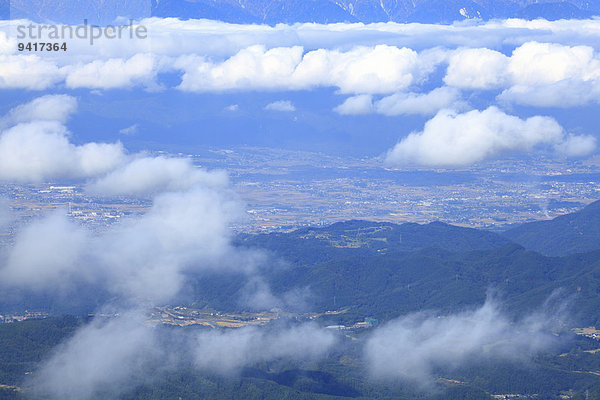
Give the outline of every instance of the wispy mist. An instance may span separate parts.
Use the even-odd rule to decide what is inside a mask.
[[[559,343],[560,337],[554,334],[561,328],[561,318],[565,317],[564,310],[560,306],[552,310],[548,307],[514,321],[502,310],[500,303],[492,298],[488,298],[484,305],[479,308],[455,314],[440,316],[425,312],[415,313],[393,320],[375,331],[369,338],[365,346],[364,353],[370,373],[374,378],[387,379],[398,379],[427,386],[434,382],[433,370],[439,367],[456,367],[474,360],[497,358],[507,360],[526,360],[536,353],[551,349]]]

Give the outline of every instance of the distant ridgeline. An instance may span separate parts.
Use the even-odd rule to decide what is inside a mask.
[[[426,225],[377,223],[362,221],[337,223],[325,228],[303,228],[290,233],[275,233],[259,235],[243,235],[238,238],[238,245],[267,249],[288,264],[264,272],[275,293],[280,294],[306,287],[310,289],[313,306],[318,309],[350,307],[359,315],[372,315],[384,319],[407,312],[424,309],[455,310],[470,304],[483,303],[489,288],[497,289],[509,307],[517,312],[538,306],[555,290],[561,289],[565,296],[575,295],[576,308],[583,322],[600,325],[600,300],[597,295],[600,289],[600,202],[595,202],[578,212],[547,221],[528,223],[501,234],[435,222]],[[198,280],[198,293],[206,293],[206,298],[220,298],[222,307],[227,304],[226,298],[218,296],[221,290],[228,291],[222,286],[209,287]]]
[[[351,22],[403,22],[446,23],[475,18],[486,19],[515,17],[528,19],[543,18],[550,20],[577,18],[587,18],[600,14],[600,2],[587,0],[219,0],[138,0],[129,2],[86,0],[50,0],[42,2],[31,0],[0,0],[0,18],[26,18],[40,22],[80,23],[85,18],[96,23],[107,23],[116,16],[136,19],[150,16],[163,17],[175,17],[183,19],[211,19],[234,23],[264,23],[269,24],[307,22],[324,23]]]
[[[513,241],[522,245],[528,249],[533,250],[545,255],[554,256],[560,256],[577,253],[589,252],[600,248],[600,201],[596,201],[578,212],[557,217],[552,220],[527,223],[506,231],[503,235]]]
[[[266,252],[271,256],[258,274],[275,296],[281,298],[294,294],[298,299],[282,306],[318,312],[348,308],[348,312],[336,316],[332,323],[350,324],[371,317],[384,320],[413,311],[429,309],[451,312],[484,302],[489,289],[496,289],[509,310],[520,313],[537,307],[558,288],[567,297],[574,297],[576,316],[581,324],[600,325],[600,202],[595,202],[578,212],[547,221],[528,223],[501,233],[454,226],[438,222],[422,225],[410,223],[400,225],[365,221],[348,221],[321,228],[302,228],[289,233],[243,234],[234,238],[234,245]],[[222,311],[253,310],[261,307],[249,305],[247,275],[230,272],[222,273],[213,271],[187,276],[189,286],[180,302],[198,307],[208,306]],[[82,298],[76,304],[67,296],[60,300],[47,293],[43,295],[16,291],[1,294],[0,313],[24,309],[60,314],[67,312],[86,315],[109,299],[110,294],[90,287],[79,292],[90,294],[88,299]]]
[[[528,19],[543,18],[550,20],[573,18],[586,18],[600,14],[600,5],[598,1],[575,0],[397,0],[226,0],[216,2],[212,0],[152,0],[152,15],[162,17],[197,18],[214,19],[237,23],[265,23],[269,24],[305,22],[325,23],[348,22],[361,22],[365,23],[394,21],[399,22],[444,23],[475,18],[487,19],[515,17]]]

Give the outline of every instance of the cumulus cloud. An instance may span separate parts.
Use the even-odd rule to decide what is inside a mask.
[[[180,89],[188,91],[216,91],[238,89],[264,89],[287,88],[291,85],[291,77],[302,58],[303,48],[298,46],[286,48],[279,48],[267,49],[261,45],[255,45],[239,51],[238,53],[221,63],[214,63],[207,61],[202,58],[185,56],[176,62],[175,66],[181,66],[185,69]]]
[[[220,63],[215,63],[200,57],[185,56],[175,61],[173,65],[185,71],[179,89],[199,92],[233,90],[299,90],[320,87],[337,87],[342,93],[389,93],[406,88],[424,78],[435,66],[431,64],[431,56],[421,60],[417,52],[411,49],[385,45],[378,45],[374,47],[359,46],[347,51],[320,49],[303,54],[304,50],[301,46],[267,49],[261,45],[255,45],[242,50],[235,55]]]
[[[280,100],[282,101],[277,101],[267,104],[264,108],[265,110],[272,111],[288,112],[292,112],[296,110],[295,106],[290,102],[292,101],[284,100]]]
[[[95,60],[89,63],[73,65],[65,68],[67,74],[65,83],[67,87],[72,89],[77,88],[103,89],[126,88],[136,85],[147,86],[154,86],[155,77],[158,71],[155,65],[154,55],[149,54],[137,54],[127,59],[115,58],[104,60]]]
[[[508,105],[513,104],[518,104],[536,107],[548,107],[567,108],[581,106],[592,103],[600,103],[600,80],[585,82],[577,80],[564,80],[558,82],[539,86],[523,85],[514,85],[504,90],[497,96],[497,100],[501,103]]]
[[[93,177],[107,172],[119,165],[125,157],[124,150],[120,143],[89,143],[77,146],[68,141],[70,134],[64,124],[68,117],[76,110],[77,102],[73,97],[62,95],[47,95],[12,109],[0,122],[0,126],[13,125],[0,132],[0,180],[27,182],[38,182],[49,179]]]
[[[54,62],[40,57],[36,55],[0,55],[0,89],[21,89],[40,90],[47,89],[61,82],[65,78],[66,74],[64,70]]]
[[[334,111],[342,115],[352,115],[369,114],[373,112],[373,96],[366,94],[362,95],[353,96],[348,98],[340,105],[334,108]]]
[[[408,114],[432,115],[445,108],[450,108],[459,109],[465,107],[464,103],[460,101],[460,92],[454,88],[442,87],[425,94],[407,93],[398,93],[383,98],[375,103],[375,112],[390,116]]]
[[[101,143],[89,143],[79,146],[69,143],[69,133],[65,126],[58,122],[52,121],[34,121],[27,123],[21,123],[0,133],[0,180],[7,180],[25,182],[39,182],[44,180],[62,178],[81,178],[99,175],[112,169],[122,161],[124,156],[124,150],[120,143],[107,144]]]
[[[566,46],[550,43],[528,42],[514,50],[508,66],[508,71],[515,84],[539,85],[552,84],[567,79],[576,79],[586,81],[600,77],[600,61],[595,54],[593,48],[588,46]]]
[[[593,47],[580,45],[570,46],[552,43],[527,42],[516,48],[510,57],[496,51],[483,48],[456,50],[450,58],[446,76],[444,78],[445,83],[451,86],[468,89],[504,89],[498,98],[501,102],[528,105],[539,107],[572,107],[599,101],[597,96],[600,92],[600,58]]]
[[[557,151],[564,154],[569,157],[583,157],[589,155],[592,150],[596,148],[596,138],[588,135],[573,135],[571,134],[566,137],[564,141],[555,145]]]
[[[10,110],[8,114],[1,119],[0,126],[6,127],[26,122],[37,121],[55,121],[64,124],[77,109],[77,99],[68,95],[46,95],[34,99],[28,103],[18,106]]]
[[[196,91],[310,89],[316,87],[337,87],[341,92],[356,94],[388,94],[404,90],[426,78],[447,56],[451,58],[447,85],[483,89],[501,86],[507,77],[503,68],[509,69],[507,58],[514,58],[512,71],[518,71],[518,60],[527,58],[518,53],[506,58],[498,51],[532,42],[568,47],[572,50],[550,49],[552,55],[543,56],[548,62],[535,62],[536,49],[526,47],[522,53],[529,52],[534,61],[521,72],[540,69],[540,77],[555,74],[561,68],[573,72],[572,59],[585,70],[586,56],[583,47],[598,48],[598,21],[538,21],[510,20],[451,25],[399,24],[395,23],[367,24],[305,24],[266,26],[228,24],[215,21],[150,18],[139,22],[148,29],[148,40],[116,40],[100,39],[92,46],[85,40],[65,39],[70,50],[63,54],[17,54],[10,22],[0,22],[0,87],[41,90],[60,85],[75,88],[155,87],[157,74],[164,72],[183,72],[182,90]],[[564,57],[563,62],[553,63],[552,58]],[[452,53],[457,47],[465,51]]]
[[[501,87],[507,83],[507,70],[510,59],[500,52],[484,48],[476,48],[474,49],[461,49],[454,52],[449,59],[449,63],[444,81],[447,85],[460,88],[477,89],[488,89]]]
[[[378,45],[374,47],[359,46],[347,52],[321,49],[307,53],[295,72],[295,78],[301,83],[308,86],[337,86],[342,93],[389,93],[407,88],[429,72],[425,64],[420,62],[418,53],[411,49],[385,45]]]
[[[382,98],[373,102],[373,95],[359,95],[348,98],[340,105],[333,110],[342,115],[354,115],[376,113],[390,116],[418,114],[419,115],[432,115],[445,108],[461,109],[466,107],[466,103],[460,100],[460,91],[454,88],[442,87],[423,94],[410,92],[406,93],[402,92],[393,94]]]
[[[516,85],[539,86],[554,84],[566,80],[591,81],[600,78],[600,60],[592,47],[588,46],[568,46],[552,43],[527,42],[516,48],[510,57],[496,51],[482,48],[456,50],[450,58],[447,73],[444,80],[448,85],[465,88],[478,89],[488,89]]]
[[[548,350],[557,344],[559,339],[552,332],[560,328],[562,314],[560,307],[552,312],[543,311],[529,315],[517,321],[513,321],[503,313],[498,303],[492,299],[488,299],[484,305],[477,309],[444,316],[437,316],[424,312],[412,314],[399,318],[374,331],[367,341],[364,352],[370,373],[375,377],[385,379],[401,379],[427,386],[433,382],[433,370],[440,367],[449,368],[460,366],[472,360],[495,359],[523,360],[538,352]]]
[[[386,161],[389,165],[404,165],[411,164],[431,166],[464,166],[512,152],[520,152],[531,151],[539,147],[553,147],[557,151],[568,156],[589,154],[595,150],[595,139],[590,136],[567,135],[562,128],[553,118],[537,116],[526,119],[508,115],[494,106],[482,111],[475,110],[460,114],[454,111],[443,110],[425,124],[423,131],[412,133],[402,140],[387,154]]]

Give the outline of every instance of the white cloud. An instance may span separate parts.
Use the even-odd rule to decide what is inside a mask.
[[[119,134],[120,133],[124,135],[134,135],[138,133],[139,129],[139,124],[134,124],[130,126],[119,130]]]
[[[70,143],[68,130],[63,124],[77,108],[76,98],[64,95],[47,95],[15,108],[0,120],[0,126],[12,126],[0,132],[0,180],[27,182],[34,182],[62,178],[80,178],[93,177],[108,172],[122,162],[125,156],[121,143],[106,144],[100,143],[89,143],[78,146]]]
[[[64,79],[65,73],[57,64],[36,55],[0,55],[0,89],[18,89],[41,90],[50,88],[59,83]]]
[[[497,98],[500,103],[509,104],[516,104],[527,105],[535,107],[550,107],[567,108],[581,106],[592,103],[600,103],[600,80],[588,82],[568,79],[554,83],[540,86],[520,85],[515,85],[503,91]]]
[[[30,102],[11,109],[7,115],[0,119],[0,127],[4,127],[14,125],[25,122],[38,121],[55,121],[63,124],[67,122],[68,118],[77,110],[77,101],[74,97],[66,95],[46,95],[34,99]]]
[[[36,121],[27,123],[21,123],[0,133],[0,180],[28,182],[34,182],[62,178],[82,178],[96,176],[112,169],[124,159],[124,151],[121,143],[107,144],[90,143],[79,146],[71,144],[68,139],[69,133],[61,123],[50,121]]]
[[[324,356],[337,342],[336,335],[311,323],[287,328],[262,327],[248,327],[232,330],[191,331],[187,330],[166,330],[148,325],[143,312],[135,310],[123,312],[109,319],[97,318],[77,331],[73,336],[56,348],[49,360],[45,361],[30,381],[35,394],[45,398],[73,400],[85,400],[93,398],[114,398],[177,367],[193,365],[199,370],[225,375],[238,374],[243,367],[255,365],[260,362],[285,359],[298,360],[313,360]]]
[[[99,195],[155,195],[152,208],[142,216],[127,218],[103,233],[94,234],[68,220],[63,211],[48,215],[17,232],[14,246],[8,253],[1,269],[4,284],[29,287],[35,290],[54,289],[73,286],[82,281],[100,285],[120,296],[130,298],[165,299],[176,294],[181,285],[184,271],[189,268],[213,268],[215,262],[227,253],[229,235],[228,224],[243,215],[241,203],[229,187],[227,175],[222,171],[209,172],[195,167],[188,159],[142,156],[126,156],[120,144],[100,144],[92,142],[77,146],[69,143],[67,130],[61,122],[52,120],[36,120],[21,123],[0,133],[0,178],[10,181],[34,182],[64,178],[89,178],[87,189]],[[74,98],[46,96],[14,109],[5,119],[19,121],[34,118],[57,118],[62,121],[75,107]],[[248,266],[248,261],[235,260],[235,252],[230,252],[228,259],[239,267]],[[221,265],[224,269],[230,264],[222,260]]]
[[[304,90],[320,87],[338,87],[342,93],[389,93],[406,88],[427,76],[433,68],[430,57],[422,61],[416,52],[410,49],[384,45],[372,47],[359,46],[345,52],[337,50],[320,49],[303,53],[303,48],[299,46],[268,49],[260,45],[247,47],[221,63],[208,62],[202,57],[184,56],[174,62],[172,66],[185,70],[179,89],[199,92],[233,90]]]
[[[479,89],[489,89],[501,87],[505,85],[508,78],[507,73],[509,58],[499,52],[483,48],[477,48],[473,49],[461,49],[454,52],[450,57],[446,76],[444,77],[444,81],[447,85],[460,88]]]
[[[594,53],[594,48],[587,46],[566,46],[550,43],[529,42],[515,49],[511,57],[507,70],[512,77],[512,82],[517,85],[523,84],[537,86],[552,84],[567,79],[576,79],[584,81],[600,78],[600,61]]]
[[[87,185],[88,192],[106,195],[128,195],[137,196],[170,191],[181,191],[188,190],[195,186],[200,184],[207,187],[226,187],[228,183],[227,174],[223,171],[214,171],[210,172],[194,167],[191,161],[187,159],[159,157],[136,158]]]
[[[334,86],[339,88],[342,93],[389,93],[404,89],[414,83],[429,72],[420,62],[418,54],[411,49],[385,45],[378,45],[374,47],[357,47],[347,52],[332,50],[321,49],[307,53],[295,72],[294,77],[300,87],[325,86]]]
[[[420,115],[432,115],[445,108],[460,109],[465,108],[467,104],[461,101],[460,91],[454,88],[442,87],[423,94],[410,92],[410,93],[399,92],[382,98],[373,102],[373,95],[359,95],[348,98],[340,105],[333,110],[342,115],[354,115],[376,113],[389,116],[419,114]]]
[[[179,88],[186,91],[211,92],[242,90],[308,90],[319,87],[336,87],[341,93],[358,94],[389,94],[410,89],[424,81],[439,64],[447,60],[449,64],[445,81],[448,86],[484,90],[519,85],[547,85],[567,79],[590,83],[598,79],[598,21],[528,21],[516,20],[494,21],[470,25],[374,24],[341,24],[323,25],[313,24],[279,25],[275,27],[226,24],[214,21],[149,18],[140,22],[149,30],[148,40],[100,40],[92,47],[85,41],[67,39],[69,51],[63,54],[15,54],[14,40],[10,39],[11,24],[0,22],[0,88],[23,88],[41,90],[64,84],[69,88],[109,89],[139,86],[152,89],[158,87],[156,76],[162,72],[184,72]],[[514,45],[516,49],[509,58],[497,51]],[[359,37],[360,45],[352,47]],[[513,101],[527,101],[524,97]]]
[[[372,95],[361,95],[353,96],[348,98],[340,105],[334,108],[334,111],[342,115],[352,115],[369,114],[373,112]]]
[[[302,58],[303,48],[298,46],[286,48],[275,48],[266,50],[265,46],[255,45],[239,51],[238,53],[221,63],[214,63],[208,62],[201,58],[185,56],[181,59],[176,61],[176,66],[182,65],[185,71],[179,88],[188,91],[214,91],[288,88],[292,85],[291,77]]]
[[[133,387],[144,381],[140,378],[148,375],[150,364],[160,358],[163,363],[166,356],[158,346],[158,341],[152,328],[143,322],[143,314],[129,312],[109,320],[96,319],[80,329],[64,343],[55,348],[52,357],[44,362],[34,376],[32,381],[36,394],[55,399],[77,400],[95,398],[117,398],[122,391]]]
[[[114,58],[106,60],[96,60],[86,64],[78,64],[66,67],[67,74],[65,83],[68,88],[113,89],[116,88],[127,88],[135,85],[150,86],[154,86],[154,81],[157,71],[155,64],[154,56],[150,54],[137,54],[128,59],[118,59]]]
[[[588,135],[573,135],[571,134],[566,137],[564,141],[555,145],[556,149],[561,153],[569,157],[583,157],[589,155],[596,147],[596,138]]]
[[[426,313],[410,314],[392,321],[374,331],[367,341],[364,352],[370,372],[374,377],[386,379],[400,379],[415,382],[425,386],[433,383],[433,369],[441,367],[456,367],[474,359],[504,359],[523,360],[538,352],[547,350],[559,343],[552,330],[559,326],[562,315],[560,307],[554,313],[548,312],[535,313],[515,322],[511,321],[501,310],[496,302],[488,299],[484,305],[478,309],[439,317]]]
[[[573,46],[551,43],[527,42],[516,48],[510,57],[495,51],[483,48],[458,50],[450,57],[447,73],[444,79],[445,83],[451,86],[469,89],[505,89],[498,97],[498,101],[541,107],[572,107],[600,101],[598,95],[600,91],[600,58],[593,47],[580,45]]]
[[[24,283],[37,290],[49,285],[64,289],[72,284],[71,279],[61,279],[75,275],[82,281],[94,278],[94,271],[84,269],[81,264],[81,250],[89,239],[88,233],[65,218],[63,209],[49,215],[45,218],[34,222],[27,226],[16,235],[14,245],[9,253],[4,268],[0,269],[5,284],[16,283]]]
[[[56,349],[32,378],[36,394],[46,397],[65,399],[114,398],[147,379],[149,372],[164,370],[165,359],[174,354],[177,359],[188,357],[201,369],[208,368],[221,373],[234,372],[245,365],[287,357],[304,360],[322,356],[337,341],[332,333],[310,325],[272,331],[249,328],[233,332],[210,332],[183,338],[191,344],[184,348],[165,349],[164,345],[180,338],[172,335],[164,342],[146,322],[144,313],[127,310],[131,307],[146,307],[171,301],[180,294],[189,275],[204,271],[233,271],[250,276],[258,263],[265,262],[259,252],[232,247],[230,225],[245,215],[240,199],[231,191],[226,174],[221,171],[209,172],[195,167],[190,160],[139,155],[126,158],[120,144],[116,147],[119,160],[104,166],[106,145],[92,143],[76,146],[69,142],[64,122],[77,105],[73,98],[46,96],[13,110],[3,121],[18,124],[3,132],[0,138],[0,154],[21,150],[13,159],[1,157],[2,173],[10,180],[31,180],[62,177],[90,177],[88,188],[102,195],[129,195],[154,194],[152,206],[142,215],[127,217],[97,233],[73,222],[63,210],[57,210],[18,229],[12,247],[0,254],[1,285],[53,295],[80,296],[81,286],[94,287],[94,293],[108,293],[118,315],[110,319],[97,318],[82,328]],[[0,204],[0,225],[4,223],[4,204]],[[206,353],[198,357],[200,349]]]
[[[296,110],[295,106],[290,102],[292,101],[284,100],[280,100],[282,101],[277,101],[267,104],[264,108],[265,110],[272,111],[288,112],[292,112]]]
[[[240,368],[260,362],[283,358],[290,358],[296,360],[308,360],[323,356],[337,341],[334,334],[312,324],[306,324],[282,330],[271,331],[259,328],[249,327],[222,332],[216,331],[197,334],[194,350],[196,366],[201,369],[226,374],[237,372]]]
[[[389,116],[411,114],[428,115],[432,115],[436,113],[441,109],[447,108],[460,109],[465,107],[464,103],[460,101],[460,92],[453,88],[441,87],[424,94],[410,93],[399,93],[383,98],[375,103],[375,112]]]
[[[5,32],[4,31],[0,31],[0,54],[3,55],[7,55],[15,52],[15,51],[17,47],[17,39],[14,37],[12,37]]]
[[[475,110],[461,114],[448,110],[443,110],[426,123],[423,132],[413,132],[399,142],[387,155],[386,162],[391,165],[401,165],[412,164],[432,166],[464,166],[512,152],[520,152],[531,151],[540,146],[552,146],[566,155],[589,153],[595,149],[595,139],[588,136],[566,136],[564,130],[553,118],[537,116],[523,120],[517,117],[508,115],[493,106],[483,111]],[[568,151],[575,148],[578,151]]]
[[[242,270],[253,267],[256,260],[248,256],[244,261],[229,245],[229,224],[243,215],[241,204],[235,195],[224,189],[213,189],[199,185],[187,191],[164,193],[156,196],[151,209],[141,216],[128,218],[98,234],[94,234],[70,221],[64,213],[57,212],[41,219],[16,234],[14,247],[8,252],[2,270],[3,284],[60,293],[66,293],[81,282],[89,282],[117,295],[121,298],[152,303],[167,301],[177,294],[183,285],[185,272],[212,269]]]

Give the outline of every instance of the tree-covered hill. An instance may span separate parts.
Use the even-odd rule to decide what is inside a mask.
[[[577,212],[560,216],[550,220],[527,223],[508,230],[503,233],[505,237],[527,248],[549,256],[558,256],[585,252],[600,249],[600,201],[596,201]]]

